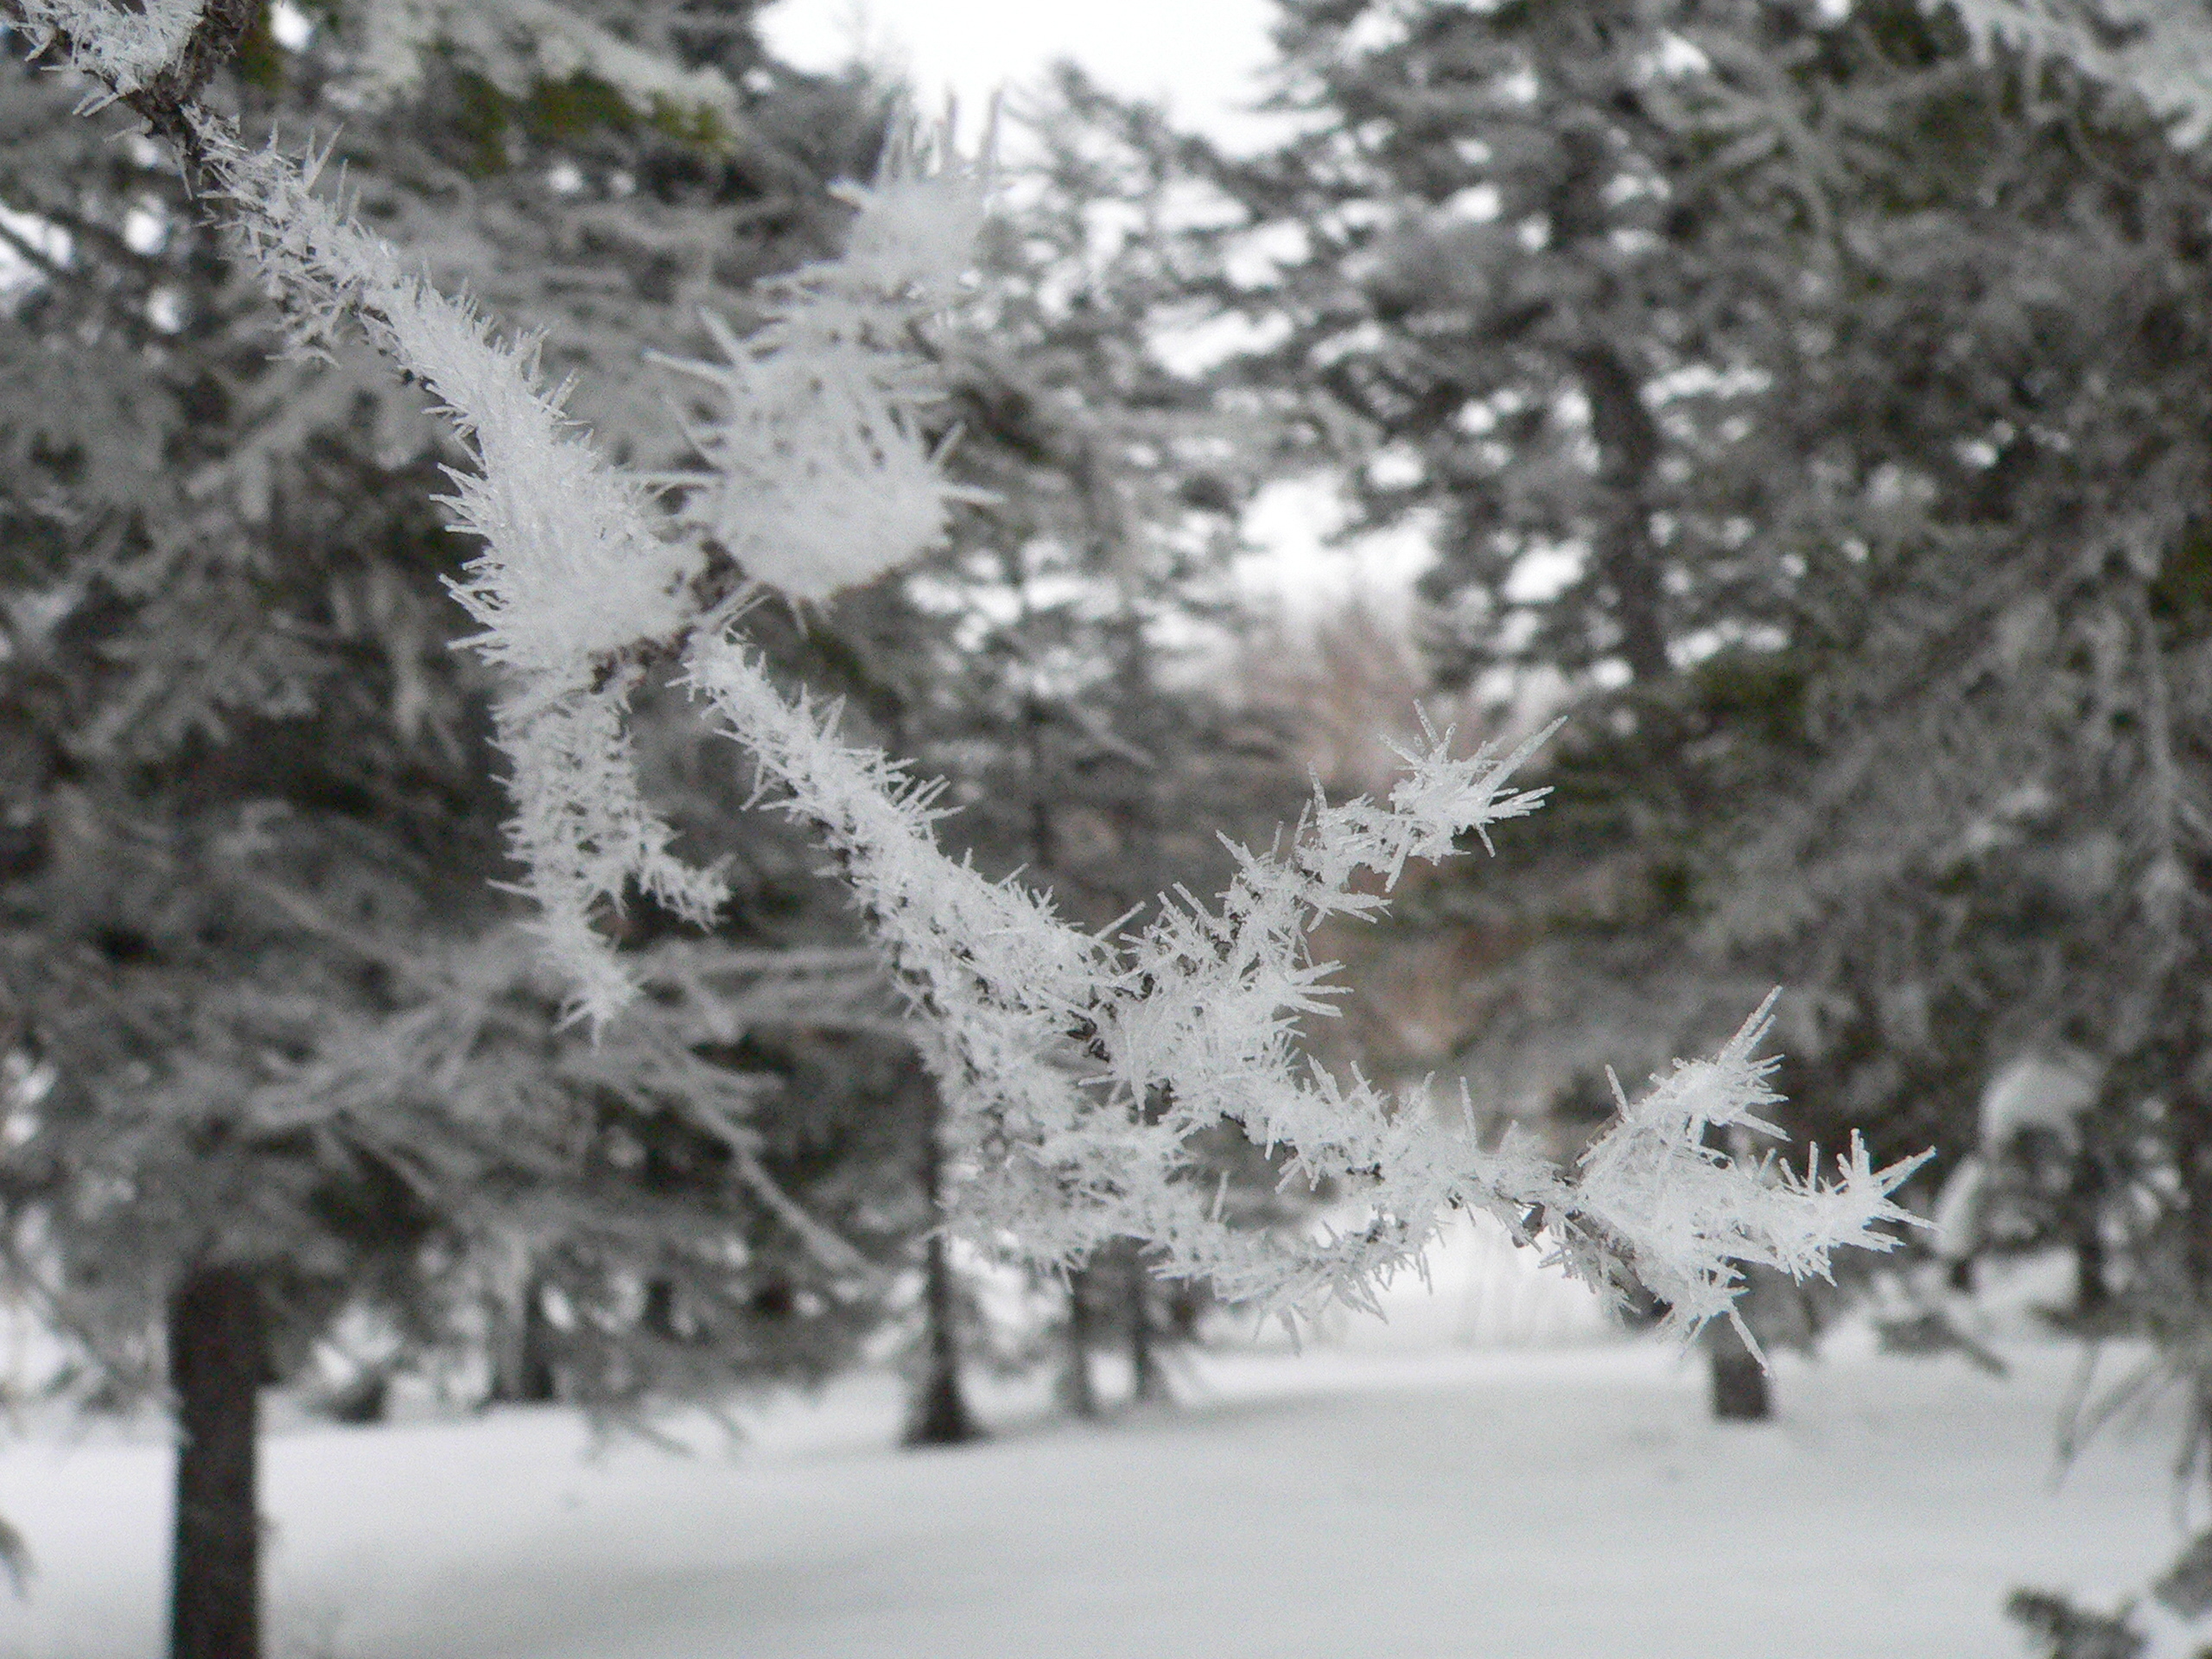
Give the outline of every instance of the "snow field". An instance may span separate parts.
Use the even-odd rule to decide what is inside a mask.
[[[276,1659],[1312,1659],[1352,1654],[1421,1659],[2016,1659],[2025,1648],[1999,1611],[2008,1588],[2037,1583],[2105,1605],[2143,1581],[2176,1547],[2167,1473],[2172,1424],[2156,1415],[2108,1433],[2056,1484],[2052,1431],[2080,1358],[2073,1347],[2012,1344],[2012,1376],[1991,1379],[1953,1357],[1901,1360],[1846,1344],[1822,1363],[1782,1361],[1777,1424],[1726,1429],[1705,1421],[1701,1368],[1651,1344],[1618,1343],[1536,1352],[1209,1354],[1185,1370],[1181,1408],[1076,1428],[1045,1418],[1033,1390],[982,1392],[999,1438],[954,1452],[894,1452],[899,1386],[882,1372],[847,1378],[813,1402],[785,1398],[751,1414],[744,1446],[686,1456],[631,1441],[598,1450],[573,1414],[554,1408],[359,1431],[315,1426],[270,1436],[266,1453]],[[0,1652],[13,1659],[143,1659],[159,1651],[168,1459],[158,1444],[16,1444],[0,1453],[0,1509],[29,1533],[41,1567],[30,1602],[0,1605]],[[2171,1632],[2158,1656],[2192,1651]]]

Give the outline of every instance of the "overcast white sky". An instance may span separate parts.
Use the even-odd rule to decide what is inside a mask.
[[[1266,31],[1274,10],[1268,0],[779,0],[763,13],[760,26],[772,53],[799,67],[827,69],[861,56],[899,62],[909,69],[927,105],[950,88],[965,110],[982,110],[996,87],[1020,88],[1058,57],[1074,58],[1103,83],[1127,94],[1168,99],[1180,120],[1233,139],[1236,110],[1258,99],[1254,76],[1270,54]]]
[[[1262,97],[1257,74],[1270,59],[1271,0],[780,0],[762,13],[760,27],[772,53],[798,67],[827,71],[861,57],[907,69],[926,107],[949,90],[958,96],[965,130],[998,88],[1017,92],[1058,58],[1071,58],[1107,86],[1128,94],[1166,99],[1179,123],[1206,131],[1227,145],[1264,143],[1267,123],[1243,114]],[[1239,563],[1240,578],[1253,597],[1274,596],[1297,615],[1327,609],[1358,592],[1388,613],[1403,606],[1408,586],[1429,557],[1425,535],[1415,530],[1370,539],[1356,549],[1325,550],[1319,540],[1339,514],[1330,487],[1318,481],[1287,481],[1265,491],[1245,521],[1255,551]]]

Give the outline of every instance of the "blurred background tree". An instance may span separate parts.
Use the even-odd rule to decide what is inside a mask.
[[[1499,1111],[1593,1124],[1609,1110],[1599,1057],[1691,1052],[1777,979],[1792,988],[1784,1014],[1793,1131],[1830,1146],[1860,1124],[1885,1154],[1935,1140],[1957,1163],[1977,1149],[1983,1087],[2012,1058],[2067,1050],[2094,1060],[2102,1090],[2036,1224],[2013,1242],[2064,1236],[2078,1254],[2077,1313],[2094,1317],[2126,1278],[2175,1313],[2203,1203],[2151,1198],[2158,1180],[2195,1163],[2190,947],[2201,836],[2191,567],[2203,493],[2203,165],[2140,100],[2050,59],[1979,52],[1955,16],[1904,5],[1629,8],[1558,0],[1488,8],[1286,0],[1274,101],[1295,135],[1252,156],[1163,133],[1154,147],[1206,202],[1181,227],[1192,297],[1247,331],[1217,378],[1271,412],[1277,465],[1341,477],[1353,537],[1415,524],[1436,550],[1420,588],[1432,687],[1525,725],[1543,708],[1574,716],[1548,758],[1552,834],[1420,888],[1391,929],[1464,928],[1470,988],[1451,1048]],[[1756,1414],[1765,1408],[1744,1355],[1716,1355],[1716,1403]]]
[[[465,556],[430,504],[446,453],[418,398],[366,356],[314,366],[280,359],[283,322],[241,272],[162,153],[122,112],[73,119],[82,88],[10,54],[0,78],[0,199],[13,276],[1,330],[6,636],[0,648],[9,1128],[0,1168],[12,1281],[78,1349],[84,1394],[121,1399],[167,1382],[181,1419],[173,1646],[180,1659],[250,1655],[257,1642],[253,1452],[257,1388],[300,1375],[342,1316],[371,1316],[403,1350],[486,1349],[493,1396],[563,1395],[603,1408],[833,1369],[875,1323],[887,1273],[932,1222],[898,1116],[877,1112],[902,1053],[880,986],[795,959],[807,997],[747,1001],[766,949],[842,936],[804,867],[767,852],[722,942],[754,956],[663,960],[655,1016],[605,1050],[566,1032],[493,882],[505,869],[483,671],[451,647],[464,620],[441,588]],[[754,277],[833,251],[847,210],[828,184],[869,171],[889,111],[874,89],[778,71],[751,39],[748,8],[660,5],[494,18],[472,10],[410,52],[388,7],[257,10],[216,93],[247,121],[291,133],[345,116],[337,150],[364,212],[442,276],[557,335],[561,360],[594,370],[576,411],[631,454],[673,456],[681,434],[639,367],[645,344],[682,344],[707,302],[740,317]],[[349,1413],[376,1410],[378,1373],[340,1379]],[[753,1103],[779,1082],[772,1128]]]

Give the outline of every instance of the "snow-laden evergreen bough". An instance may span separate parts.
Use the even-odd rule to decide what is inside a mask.
[[[745,338],[718,329],[721,361],[679,365],[718,404],[693,433],[700,469],[649,480],[625,475],[597,452],[537,378],[531,341],[503,340],[468,305],[434,290],[393,249],[314,192],[319,162],[247,147],[227,124],[183,101],[156,115],[221,200],[304,351],[327,350],[349,322],[435,397],[476,459],[448,499],[458,525],[482,543],[455,594],[481,629],[470,643],[508,676],[498,721],[518,808],[511,835],[544,944],[574,976],[581,1016],[618,1020],[632,988],[599,923],[631,885],[700,923],[722,897],[718,878],[672,855],[672,831],[639,793],[626,724],[630,692],[652,667],[671,663],[756,766],[763,797],[810,825],[841,865],[909,1002],[918,1037],[952,1108],[953,1225],[981,1243],[1063,1264],[1117,1236],[1149,1240],[1162,1273],[1208,1278],[1225,1297],[1290,1312],[1335,1298],[1363,1306],[1459,1207],[1484,1208],[1602,1287],[1630,1271],[1669,1306],[1678,1332],[1733,1311],[1744,1263],[1822,1274],[1835,1247],[1891,1248],[1880,1224],[1910,1219],[1890,1198],[1914,1163],[1876,1169],[1857,1139],[1830,1178],[1734,1160],[1706,1143],[1732,1125],[1764,1131],[1772,1060],[1758,1058],[1771,998],[1717,1056],[1655,1080],[1570,1171],[1513,1138],[1484,1147],[1468,1114],[1334,1078],[1298,1048],[1299,1020],[1328,1012],[1328,969],[1307,953],[1312,930],[1329,916],[1370,916],[1408,860],[1440,858],[1540,803],[1511,779],[1533,747],[1453,756],[1451,734],[1427,733],[1385,802],[1315,803],[1267,853],[1236,848],[1238,874],[1213,907],[1177,893],[1140,931],[1100,938],[1059,920],[1047,897],[950,859],[933,837],[933,790],[887,756],[841,743],[835,713],[781,692],[737,627],[746,597],[765,583],[806,601],[889,571],[942,537],[957,490],[925,445],[916,413],[936,392],[912,331],[960,301],[986,181],[942,139],[906,143],[857,204],[846,254],[771,283],[766,326]],[[1227,1120],[1279,1157],[1285,1181],[1332,1182],[1364,1204],[1366,1224],[1319,1238],[1229,1227],[1188,1152],[1193,1135]],[[155,81],[179,0],[126,15],[94,0],[27,0],[26,13],[75,64],[122,93]]]

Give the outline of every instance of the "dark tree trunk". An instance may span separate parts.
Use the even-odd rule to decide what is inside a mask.
[[[257,1389],[267,1361],[264,1314],[257,1287],[251,1272],[238,1267],[211,1266],[194,1268],[172,1294],[168,1311],[168,1365],[179,1429],[173,1565],[171,1659],[260,1659],[258,1519],[257,1505]]]
[[[1067,1273],[1066,1347],[1058,1390],[1063,1406],[1071,1414],[1087,1419],[1099,1415],[1099,1408],[1089,1367],[1092,1336],[1091,1273],[1088,1268],[1076,1268]]]
[[[1769,1376],[1731,1317],[1713,1319],[1704,1328],[1702,1342],[1707,1354],[1711,1409],[1716,1421],[1765,1421],[1773,1414]],[[1770,1343],[1782,1321],[1775,1316],[1776,1291],[1783,1281],[1770,1270],[1745,1265],[1736,1308],[1745,1324],[1763,1342]],[[1750,1131],[1739,1123],[1725,1131],[1725,1144],[1731,1157],[1742,1166],[1756,1155]]]
[[[1622,654],[1637,680],[1649,682],[1662,677],[1670,669],[1664,620],[1660,556],[1650,534],[1648,490],[1662,448],[1659,429],[1643,402],[1638,382],[1618,352],[1607,345],[1576,351],[1572,359],[1591,410],[1592,428],[1600,454],[1601,520],[1595,540],[1599,569],[1612,598]]]
[[[906,1440],[909,1446],[942,1446],[961,1444],[981,1437],[982,1432],[967,1407],[960,1383],[955,1289],[945,1238],[934,1231],[925,1243],[925,1306],[927,1328],[924,1379]]]
[[[559,1396],[558,1376],[553,1357],[553,1327],[545,1310],[545,1286],[534,1274],[525,1284],[521,1311],[518,1361],[514,1374],[516,1402],[531,1404],[552,1403]]]
[[[2106,1310],[2111,1299],[2106,1274],[2106,1253],[2101,1228],[2101,1177],[2094,1156],[2086,1147],[2075,1158],[2069,1198],[2069,1221],[2075,1260],[2075,1315],[2085,1320],[2094,1319]]]
[[[518,1305],[494,1354],[488,1404],[547,1404],[558,1397],[558,1380],[553,1356],[553,1327],[544,1311],[545,1282],[535,1271],[524,1276]]]
[[[2110,1293],[2106,1274],[2104,1243],[2093,1211],[2078,1225],[2075,1243],[2076,1274],[2075,1310],[2078,1316],[2088,1321],[2101,1314],[2109,1305]]]
[[[1195,1343],[1198,1338],[1199,1321],[1211,1300],[1204,1286],[1183,1281],[1176,1284],[1167,1295],[1168,1332],[1176,1342],[1186,1344]]]
[[[1144,1261],[1144,1248],[1140,1241],[1129,1240],[1125,1256],[1127,1310],[1133,1399],[1140,1404],[1163,1402],[1172,1398],[1156,1351],[1153,1310],[1154,1281]]]
[[[646,1282],[639,1325],[650,1336],[668,1343],[679,1344],[690,1341],[692,1335],[684,1323],[676,1282],[665,1276],[656,1276]]]
[[[1711,1408],[1714,1420],[1721,1421],[1764,1421],[1772,1417],[1771,1399],[1767,1375],[1729,1320],[1724,1318],[1713,1320],[1707,1328],[1706,1344],[1708,1357]]]
[[[924,1295],[925,1333],[924,1373],[904,1441],[910,1446],[950,1446],[979,1439],[982,1432],[968,1408],[961,1386],[957,1287],[946,1240],[941,1231],[932,1230],[925,1239]],[[919,1174],[929,1213],[934,1218],[942,1210],[942,1153],[938,1137],[939,1100],[933,1084],[917,1064],[910,1085],[927,1096],[919,1115],[922,1125]]]

